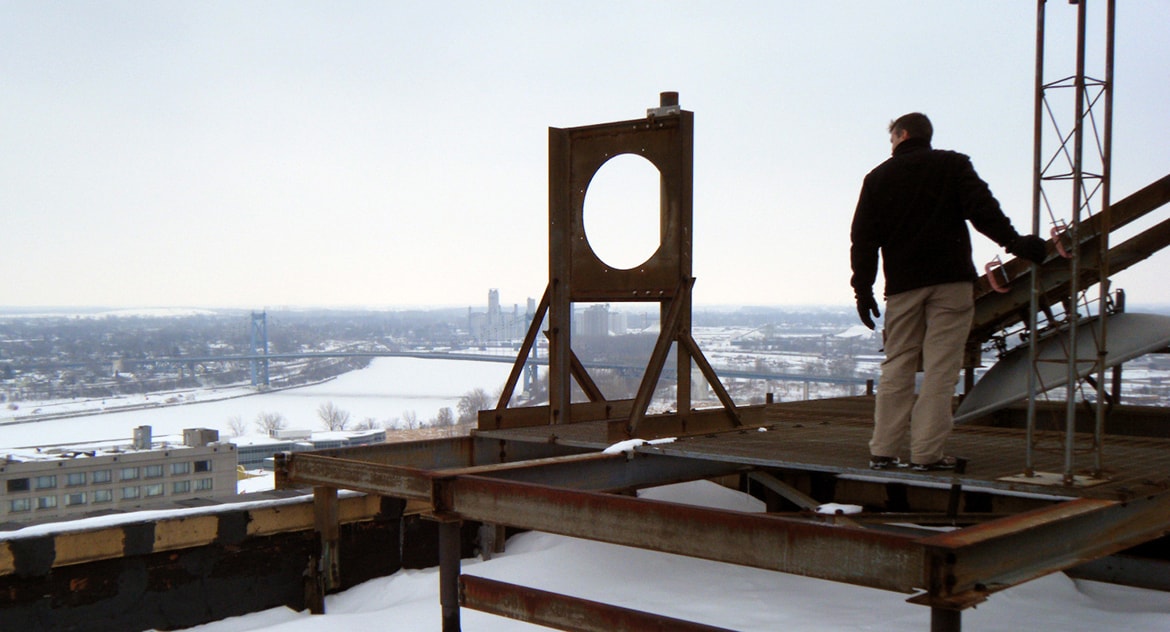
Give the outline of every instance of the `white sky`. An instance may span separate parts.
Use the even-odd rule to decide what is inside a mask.
[[[641,117],[664,90],[680,91],[682,106],[696,113],[694,267],[697,304],[849,303],[848,228],[863,174],[888,155],[887,122],[906,111],[925,111],[936,122],[935,146],[968,152],[1019,229],[1030,227],[1035,3],[1026,1],[671,2],[59,2],[0,0],[0,226],[0,304],[11,306],[234,306],[480,305],[494,286],[508,305],[539,296],[547,283],[547,130]],[[1113,200],[1170,172],[1170,39],[1170,2],[1127,0],[1118,4]],[[648,255],[654,246],[656,205],[614,211],[586,204],[586,224],[599,251]],[[1049,2],[1050,79],[1073,73],[1072,6]],[[1135,303],[1170,301],[1155,271],[1170,260],[1164,252],[1117,279]],[[601,171],[633,200],[656,184],[639,169]],[[997,253],[991,242],[978,237],[977,265]],[[1100,2],[1093,2],[1091,34],[1104,33]],[[1101,76],[1102,55],[1090,54],[1090,74]]]

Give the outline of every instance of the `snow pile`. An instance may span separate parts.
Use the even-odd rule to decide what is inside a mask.
[[[607,447],[603,451],[604,454],[610,454],[625,453],[632,454],[635,448],[644,445],[652,445],[670,443],[676,440],[672,437],[652,440],[636,439],[632,439],[616,443]]]
[[[816,509],[816,513],[830,515],[850,515],[862,513],[863,507],[856,505],[832,503],[819,505]]]

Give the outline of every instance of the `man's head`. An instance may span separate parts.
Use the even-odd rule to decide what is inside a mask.
[[[933,128],[928,116],[916,112],[903,115],[892,121],[889,126],[889,130],[891,137],[892,150],[896,148],[900,143],[908,138],[919,138],[929,143],[933,134]]]

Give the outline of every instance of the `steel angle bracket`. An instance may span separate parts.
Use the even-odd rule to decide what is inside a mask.
[[[1099,499],[1078,499],[920,540],[925,556],[926,592],[911,599],[913,603],[951,610],[962,610],[984,601],[990,594],[1054,572],[1061,571],[1114,553],[1170,532],[1170,493],[1161,493],[1125,502]]]

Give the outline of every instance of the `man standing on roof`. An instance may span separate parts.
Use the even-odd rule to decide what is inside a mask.
[[[870,468],[877,469],[906,466],[898,457],[909,430],[911,466],[918,471],[952,469],[957,459],[944,455],[944,444],[952,428],[953,397],[974,312],[973,283],[977,277],[966,221],[1014,255],[1039,263],[1046,257],[1045,241],[1033,235],[1019,235],[984,181],[979,178],[966,154],[931,148],[932,124],[923,113],[910,113],[892,121],[889,128],[893,156],[872,170],[865,178],[851,228],[852,285],[860,319],[871,331],[875,327],[872,317],[881,317],[872,289],[880,251],[885,282],[886,312],[884,338],[885,354],[876,396],[873,437],[870,442]],[[921,356],[924,375],[919,394],[915,398],[915,376]]]

